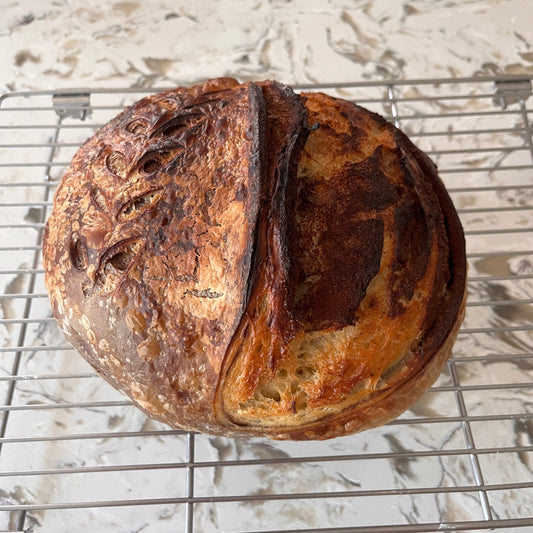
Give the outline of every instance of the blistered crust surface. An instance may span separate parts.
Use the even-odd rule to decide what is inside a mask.
[[[248,311],[249,323],[229,359],[223,401],[226,415],[237,425],[276,432],[280,438],[325,438],[377,426],[403,412],[431,385],[448,356],[463,314],[465,284],[464,241],[458,219],[432,164],[410,141],[382,118],[355,105],[320,94],[303,95],[312,130],[300,155],[297,171],[288,184],[286,200],[292,214],[285,228],[287,273],[277,272],[287,276],[290,334],[282,345],[273,343],[271,306],[267,305],[273,284],[264,283],[250,302]]]
[[[129,396],[145,413],[176,427],[226,435],[263,435],[273,438],[311,439],[336,437],[385,423],[409,407],[435,380],[449,354],[464,313],[466,265],[461,225],[433,164],[402,134],[382,118],[348,102],[320,94],[298,94],[277,82],[243,83],[220,78],[191,88],[181,88],[145,98],[118,115],[79,150],[56,193],[53,211],[45,229],[43,253],[46,281],[55,315],[70,341],[106,380]]]
[[[146,98],[125,111],[89,140],[75,157],[56,194],[53,213],[47,225],[44,249],[46,276],[54,311],[73,344],[103,375],[145,409],[169,423],[195,427],[202,416],[202,427],[209,428],[211,407],[210,400],[222,360],[245,305],[260,187],[259,144],[263,118],[260,91],[253,85],[239,86],[231,80],[222,80],[216,85],[177,90]]]

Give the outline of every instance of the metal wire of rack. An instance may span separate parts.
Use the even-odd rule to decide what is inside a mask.
[[[320,90],[354,100],[392,120],[435,160],[465,227],[469,268],[469,299],[466,318],[447,369],[419,403],[393,423],[358,435],[324,442],[298,443],[272,442],[259,439],[224,439],[172,430],[145,417],[92,371],[65,341],[51,317],[40,258],[41,237],[57,183],[79,145],[118,111],[153,89],[71,90],[13,93],[0,96],[0,514],[0,532],[114,531],[173,532],[407,532],[488,530],[533,531],[533,136],[531,77],[473,78],[313,85],[298,87],[303,90]]]

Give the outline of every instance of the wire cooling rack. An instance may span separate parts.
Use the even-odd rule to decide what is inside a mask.
[[[524,532],[533,531],[533,160],[531,81],[530,77],[376,82],[301,87],[351,99],[388,117],[435,160],[461,217],[466,232],[469,269],[469,299],[466,318],[451,359],[437,382],[411,410],[389,425],[360,434],[325,442],[279,443],[258,439],[224,439],[176,431],[147,418],[99,378],[69,346],[53,321],[45,292],[40,255],[41,235],[58,181],[78,146],[121,108],[151,91],[146,89],[45,91],[0,96],[0,532],[252,532],[415,532],[501,529]]]

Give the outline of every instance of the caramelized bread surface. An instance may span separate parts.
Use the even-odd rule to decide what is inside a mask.
[[[432,162],[400,132],[382,118],[351,103],[319,93],[298,94],[277,82],[243,83],[224,78],[147,97],[122,112],[82,146],[60,184],[45,231],[43,253],[46,281],[54,314],[73,345],[106,380],[129,396],[146,413],[172,426],[229,436],[258,435],[281,439],[331,438],[383,424],[411,406],[437,377],[449,354],[464,314],[466,269],[463,233],[455,211]]]

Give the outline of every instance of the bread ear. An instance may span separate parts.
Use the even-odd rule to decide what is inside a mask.
[[[286,267],[268,270],[269,259],[261,262],[266,271],[251,298],[241,331],[227,359],[227,372],[221,376],[221,409],[228,421],[252,433],[295,439],[327,438],[373,427],[394,418],[414,403],[436,378],[449,354],[464,313],[465,284],[464,241],[458,218],[433,165],[408,140],[382,118],[355,105],[320,93],[302,95],[309,124],[316,124],[298,155],[298,165],[290,176],[284,200],[290,214],[274,235],[285,244],[283,260]],[[269,276],[281,276],[285,285],[272,283]],[[269,218],[269,227],[276,227],[276,218]],[[278,250],[273,243],[267,250]]]

